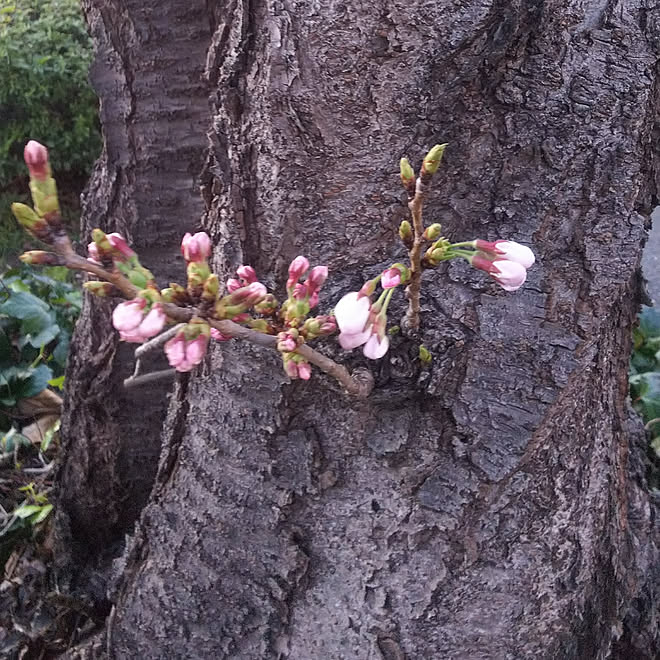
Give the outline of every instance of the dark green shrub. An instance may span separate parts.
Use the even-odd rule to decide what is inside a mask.
[[[87,73],[92,53],[91,42],[85,28],[77,0],[0,0],[0,69],[3,75],[0,90],[0,188],[5,187],[13,178],[26,173],[21,154],[28,139],[36,139],[50,148],[53,169],[60,172],[87,173],[99,152],[101,144],[97,113],[97,100],[87,81]]]
[[[56,384],[63,376],[70,338],[81,306],[81,291],[68,280],[68,271],[62,267],[45,269],[37,272],[26,266],[6,272],[2,277],[0,291],[0,430],[7,430],[11,425],[11,411],[20,399],[35,396],[50,384]]]

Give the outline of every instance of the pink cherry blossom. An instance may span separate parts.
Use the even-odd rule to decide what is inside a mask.
[[[387,336],[379,337],[378,334],[372,334],[371,336],[365,344],[363,348],[363,354],[368,358],[373,360],[381,358],[387,353],[389,346],[389,340]]]
[[[338,341],[344,350],[351,350],[365,344],[372,334],[370,327],[367,330],[357,333],[350,334],[350,333],[341,332],[338,336]]]
[[[198,232],[193,235],[186,233],[181,244],[181,250],[184,257],[187,262],[202,262],[207,260],[210,255],[212,246],[209,236],[204,232]]]
[[[401,283],[401,272],[396,268],[391,268],[386,270],[382,273],[381,280],[381,284],[383,289],[388,289],[393,288],[397,286]]]
[[[335,307],[334,313],[340,332],[349,335],[361,333],[364,329],[369,318],[371,306],[370,299],[364,296],[360,297],[358,292],[350,292],[341,298]]]
[[[43,180],[47,178],[48,174],[48,151],[45,146],[34,140],[30,140],[26,145],[24,149],[24,159],[29,171],[31,177],[38,180]]]

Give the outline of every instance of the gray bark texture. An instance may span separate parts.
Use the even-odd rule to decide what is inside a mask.
[[[119,382],[130,366],[107,322],[110,307],[89,303],[77,330],[64,429],[67,454],[59,474],[61,573],[76,590],[111,601],[103,653],[112,658],[215,658],[317,660],[654,658],[657,648],[657,506],[645,488],[644,430],[626,403],[630,336],[640,297],[639,265],[649,212],[659,189],[657,161],[659,11],[644,0],[518,2],[278,0],[82,0],[98,51],[92,79],[100,95],[106,146],[86,196],[84,226],[127,232],[158,278],[183,280],[183,264],[175,256],[180,235],[200,222],[215,240],[214,265],[223,276],[245,262],[281,294],[288,262],[299,253],[331,268],[321,309],[404,255],[395,230],[407,212],[397,173],[400,156],[418,160],[436,142],[450,143],[425,213],[453,240],[510,238],[532,246],[539,257],[523,290],[508,295],[482,274],[456,262],[425,273],[420,336],[396,336],[387,356],[375,364],[324,343],[321,350],[352,367],[366,366],[374,372],[377,388],[367,401],[352,400],[318,371],[308,383],[287,381],[275,352],[234,342],[215,345],[200,369],[175,383],[165,416],[165,391],[119,394]],[[416,357],[422,342],[435,356],[430,369],[422,369]],[[396,324],[405,311],[402,295],[390,316]],[[124,534],[140,516],[123,550]],[[154,458],[162,425],[160,460]]]

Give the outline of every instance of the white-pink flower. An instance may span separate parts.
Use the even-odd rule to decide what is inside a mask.
[[[379,337],[379,334],[372,334],[363,347],[363,354],[370,359],[378,359],[384,356],[389,347],[389,340],[387,336]]]
[[[525,267],[519,263],[513,261],[498,259],[493,262],[494,270],[489,273],[500,285],[505,291],[514,291],[520,288],[525,281],[527,272]]]
[[[364,296],[360,296],[358,292],[349,292],[341,298],[335,307],[334,314],[341,333],[352,335],[363,332],[370,316],[371,303],[368,297]]]
[[[498,240],[494,242],[489,242],[478,239],[473,243],[477,249],[490,255],[497,258],[503,258],[509,261],[515,262],[521,265],[526,269],[531,267],[535,262],[535,258],[534,254],[530,248],[514,241]]]

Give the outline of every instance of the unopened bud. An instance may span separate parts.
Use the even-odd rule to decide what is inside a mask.
[[[20,261],[26,264],[33,265],[58,265],[61,263],[58,255],[53,253],[39,250],[34,250],[32,251],[27,251],[19,256]]]
[[[290,263],[288,271],[289,277],[287,281],[287,290],[291,289],[297,283],[299,279],[309,268],[309,261],[303,256],[301,255],[297,257]]]
[[[278,310],[279,304],[273,294],[267,294],[262,301],[261,301],[254,306],[254,310],[258,313],[268,316],[273,314]]]
[[[407,158],[401,158],[400,163],[400,174],[403,185],[407,188],[412,181],[413,185],[415,181],[415,175],[414,171]]]
[[[246,284],[250,284],[254,282],[258,281],[255,269],[251,266],[247,265],[242,265],[237,269],[236,273]]]
[[[163,301],[178,304],[182,304],[190,302],[186,289],[177,283],[170,283],[170,287],[161,290],[160,294]]]
[[[212,302],[216,300],[219,290],[219,280],[217,274],[211,274],[204,283],[203,288],[202,295],[202,299],[206,301]]]
[[[211,274],[210,269],[207,263],[203,261],[190,261],[187,268],[188,286],[189,289],[196,289],[203,286],[204,283]]]
[[[358,297],[368,297],[372,295],[375,291],[377,287],[380,278],[376,276],[376,278],[366,281],[361,288],[358,293]]]
[[[409,221],[405,220],[400,223],[399,229],[399,235],[402,241],[407,249],[411,249],[413,245],[414,239],[412,227]]]
[[[325,282],[328,276],[328,266],[315,266],[310,272],[306,280],[307,294],[311,296],[321,288]]]
[[[203,262],[209,257],[212,247],[209,236],[204,232],[198,232],[193,235],[186,233],[181,244],[181,250],[184,257],[187,262]]]
[[[252,319],[248,321],[248,327],[249,327],[259,332],[266,334],[270,334],[270,327],[268,323],[265,319]]]
[[[48,160],[48,151],[45,146],[34,140],[30,140],[26,145],[24,149],[24,159],[29,171],[30,177],[40,180],[46,179],[50,175],[50,170]]]
[[[108,282],[96,281],[88,281],[83,284],[83,287],[91,293],[99,297],[109,297],[115,294],[116,290],[114,286]]]
[[[447,143],[443,144],[435,145],[426,155],[423,162],[422,172],[423,174],[432,175],[436,173],[442,159]]]
[[[424,239],[431,241],[436,241],[441,235],[441,225],[438,223],[434,223],[425,229],[423,236]]]
[[[46,238],[50,232],[48,224],[45,219],[41,218],[33,209],[26,205],[21,203],[12,203],[11,209],[18,222],[28,231],[36,237],[42,239]]]

